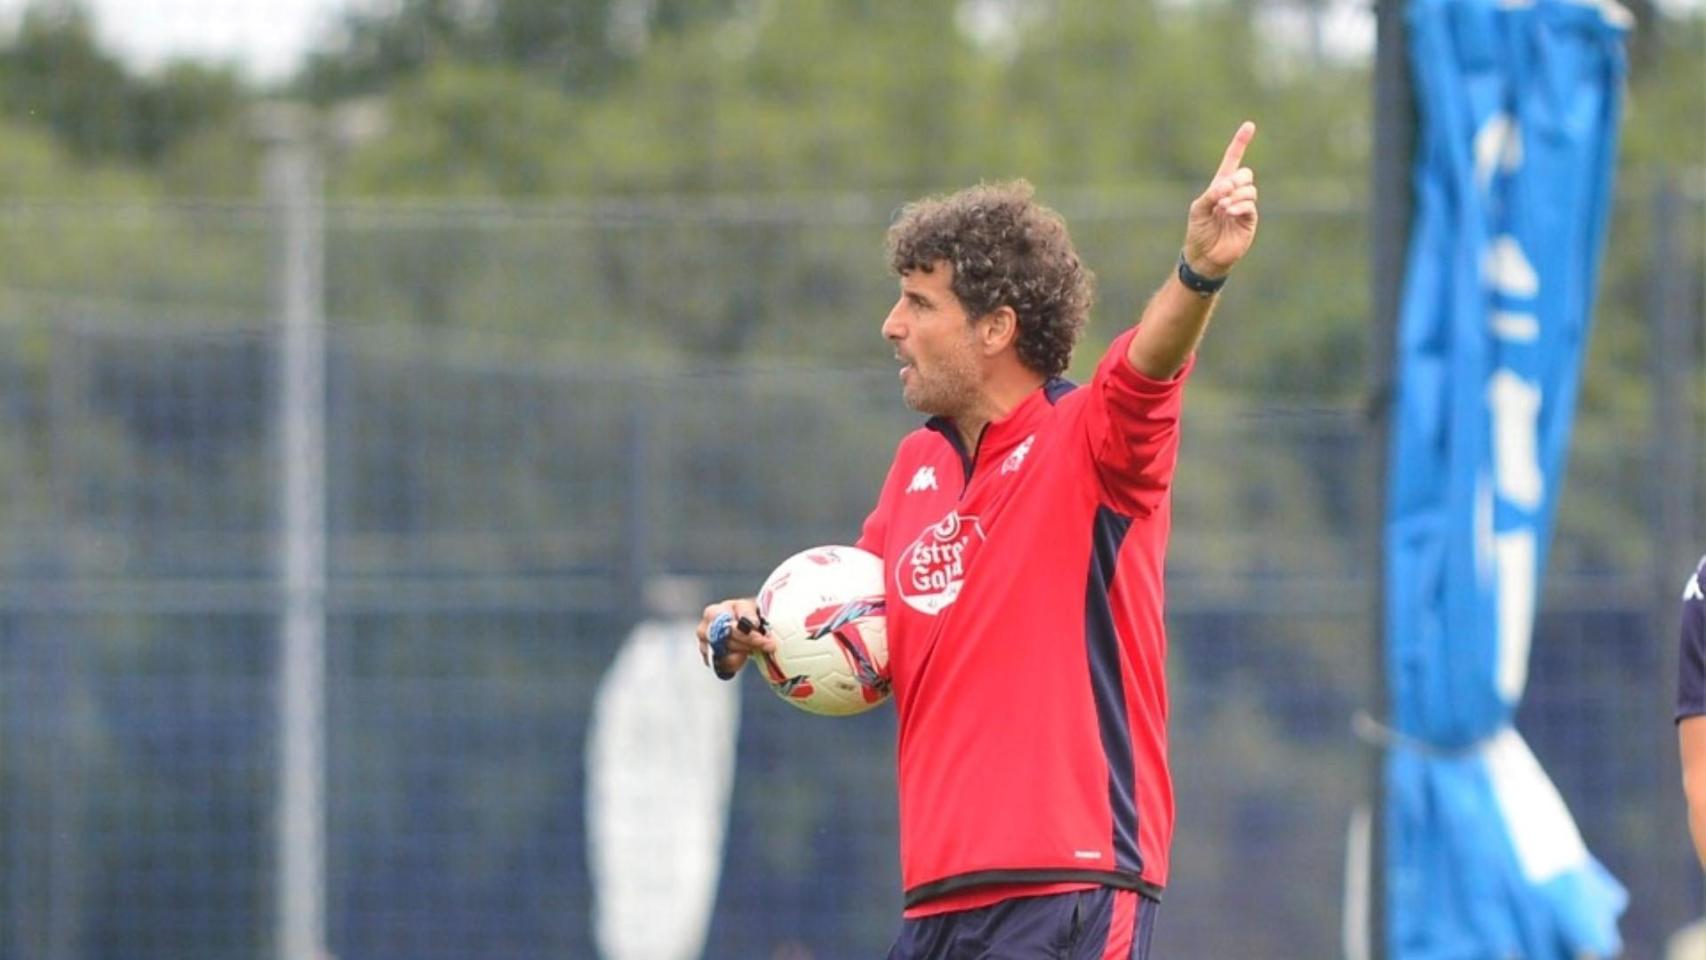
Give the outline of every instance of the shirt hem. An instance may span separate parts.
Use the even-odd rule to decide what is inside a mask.
[[[913,887],[905,892],[904,906],[909,910],[945,896],[987,886],[1008,885],[1040,885],[1058,883],[1081,883],[1134,891],[1159,902],[1164,888],[1133,873],[1082,869],[1044,869],[1004,869],[977,871],[950,876]]]

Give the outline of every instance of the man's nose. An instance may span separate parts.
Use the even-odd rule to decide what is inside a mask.
[[[881,331],[884,338],[892,341],[901,339],[904,332],[904,325],[900,316],[900,306],[898,303],[888,314],[882,324]]]

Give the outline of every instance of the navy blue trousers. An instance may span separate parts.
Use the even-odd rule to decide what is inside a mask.
[[[888,955],[888,960],[1147,960],[1158,902],[1134,892],[1102,887],[1080,892],[1006,900],[981,908],[904,920],[898,939]]]

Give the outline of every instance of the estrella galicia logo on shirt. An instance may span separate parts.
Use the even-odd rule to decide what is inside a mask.
[[[967,565],[986,537],[976,516],[962,516],[951,510],[943,519],[925,529],[915,541],[904,550],[895,567],[896,588],[907,605],[921,612],[934,615],[955,602],[961,590]]]

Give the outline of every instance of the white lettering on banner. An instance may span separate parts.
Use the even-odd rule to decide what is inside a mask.
[[[1533,343],[1539,339],[1539,327],[1538,320],[1533,314],[1502,311],[1494,311],[1491,315],[1491,328],[1494,335],[1503,340],[1518,343]]]
[[[1493,454],[1497,492],[1507,501],[1531,511],[1540,507],[1544,490],[1544,479],[1539,458],[1538,422],[1541,400],[1539,389],[1507,369],[1495,370],[1488,388],[1488,403],[1492,418]]]
[[[1477,474],[1473,508],[1472,531],[1474,539],[1477,583],[1484,588],[1492,587],[1496,574],[1496,545],[1493,520],[1494,511],[1491,484],[1483,471]]]
[[[1541,291],[1541,277],[1516,237],[1496,229],[1480,265],[1489,303],[1487,330],[1494,342],[1495,365],[1484,388],[1490,432],[1491,483],[1485,475],[1478,478],[1473,520],[1479,581],[1493,589],[1496,609],[1495,689],[1507,704],[1516,703],[1525,688],[1538,584],[1536,526],[1548,485],[1541,460],[1540,416],[1544,400],[1540,384],[1509,364],[1516,356],[1531,357],[1542,333],[1540,319],[1531,304]],[[1476,182],[1490,196],[1494,181],[1521,168],[1524,157],[1521,126],[1511,115],[1501,112],[1490,117],[1475,134],[1473,146]],[[1527,303],[1492,306],[1493,296]],[[1489,201],[1488,209],[1502,211],[1502,204]],[[1524,348],[1520,351],[1498,349],[1499,345]]]
[[[1533,298],[1539,293],[1539,279],[1538,274],[1515,238],[1508,235],[1501,235],[1493,239],[1483,261],[1483,272],[1485,278],[1494,291],[1516,298]]]
[[[1477,184],[1484,190],[1489,186],[1496,171],[1508,172],[1517,168],[1522,161],[1522,143],[1519,126],[1509,114],[1501,112],[1490,118],[1477,133],[1473,141],[1474,165]]]
[[[1496,536],[1495,547],[1498,566],[1498,638],[1496,688],[1503,699],[1511,703],[1517,702],[1524,690],[1531,646],[1533,621],[1537,584],[1535,535],[1532,529],[1524,528]]]

